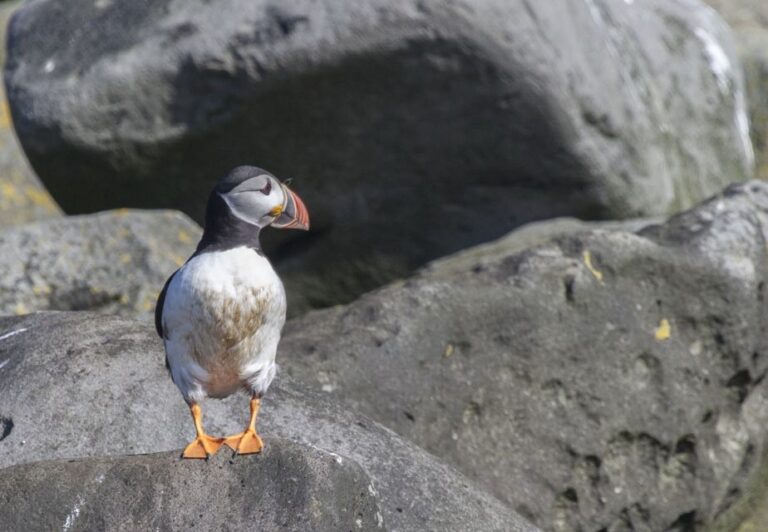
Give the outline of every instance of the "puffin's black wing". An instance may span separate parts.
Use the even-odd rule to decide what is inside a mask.
[[[167,290],[170,283],[178,271],[177,269],[167,280],[164,285],[158,297],[155,309],[155,324],[156,330],[159,336],[164,340],[165,337],[162,325],[162,316],[163,308]]]

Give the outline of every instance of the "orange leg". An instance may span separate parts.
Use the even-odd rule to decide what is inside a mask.
[[[206,459],[211,455],[216,453],[224,442],[224,438],[215,438],[206,434],[202,426],[202,412],[201,408],[198,404],[194,403],[190,405],[190,409],[194,422],[197,436],[195,440],[188,445],[184,450],[183,454],[183,458],[193,458]]]
[[[261,452],[263,448],[263,442],[256,432],[255,426],[256,420],[260,405],[260,399],[253,397],[250,401],[250,421],[247,429],[241,433],[227,437],[223,442],[237,453],[235,454],[252,454]]]

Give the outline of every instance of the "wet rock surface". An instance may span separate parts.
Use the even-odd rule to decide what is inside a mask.
[[[87,531],[94,530],[292,530],[386,530],[375,490],[362,468],[350,460],[338,462],[333,454],[287,440],[274,439],[260,456],[232,458],[222,453],[210,460],[180,460],[177,452],[129,456],[38,462],[3,469],[0,478],[0,521],[5,531],[42,530]]]
[[[11,469],[12,478],[29,477],[31,490],[51,479],[97,479],[100,474],[119,484],[124,471],[126,480],[136,479],[137,486],[149,486],[153,480],[169,488],[167,507],[153,510],[145,519],[173,520],[180,499],[174,496],[185,471],[196,471],[204,465],[174,465],[171,455],[132,457],[123,455],[175,450],[176,457],[195,432],[187,408],[164,368],[163,348],[150,323],[81,312],[60,312],[0,318],[0,419],[7,420],[0,442],[0,467],[18,465],[23,469]],[[293,460],[324,464],[322,470],[293,470],[320,483],[306,488],[318,494],[333,486],[343,484],[342,494],[354,494],[346,510],[356,507],[364,524],[379,511],[387,530],[535,530],[525,520],[451,468],[369,419],[279,375],[263,402],[258,426],[268,451],[253,460],[239,456],[233,465],[221,465],[218,455],[213,464],[215,482],[237,501],[245,500],[230,487],[253,474],[254,482],[265,481],[259,470],[291,472]],[[213,436],[240,432],[247,420],[247,397],[235,395],[224,401],[209,400],[203,404],[205,428]],[[39,520],[63,518],[63,508],[78,501],[62,494],[51,501],[52,516],[38,515]],[[322,498],[342,523],[349,513],[338,507],[336,495],[327,492]],[[302,499],[296,499],[295,517],[321,518],[326,512],[301,506]],[[276,506],[269,505],[261,517],[269,523],[286,508],[278,496]],[[82,458],[99,457],[70,465],[64,462],[28,465],[38,461]],[[118,493],[137,493],[137,504],[144,504],[143,491],[130,483]],[[14,497],[19,509],[29,507],[12,492],[0,488],[0,499]],[[132,519],[141,519],[138,510],[123,508],[115,511]],[[272,480],[285,489],[293,489],[288,476]],[[97,520],[99,508],[88,506],[88,515]],[[323,474],[331,469],[330,458],[338,465],[337,474]],[[157,464],[157,478],[153,477],[148,465]],[[356,491],[362,481],[369,496]],[[100,502],[89,495],[82,504]],[[222,501],[222,493],[213,493],[214,500]],[[198,523],[198,511],[188,517]]]
[[[179,212],[118,210],[95,214],[61,218],[13,227],[0,232],[0,314],[21,314],[42,310],[95,310],[99,312],[151,316],[158,294],[168,276],[180,266],[194,250],[201,231],[198,225]]]
[[[765,288],[768,271],[768,184],[753,182],[731,188],[695,209],[638,231],[598,228],[562,234],[551,241],[520,252],[513,236],[434,262],[413,277],[367,295],[350,305],[314,312],[289,323],[279,356],[285,371],[389,427],[453,465],[547,530],[692,530],[711,523],[745,492],[765,453],[768,392],[764,379],[768,365]]]
[[[694,0],[508,2],[504,0],[437,2],[374,0],[363,2],[294,2],[290,6],[240,0],[214,4],[203,1],[109,2],[44,0],[26,4],[12,20],[6,78],[14,121],[27,154],[50,190],[69,213],[123,206],[178,208],[200,221],[205,198],[214,180],[235,165],[254,162],[282,178],[293,177],[312,214],[312,233],[273,235],[267,247],[283,274],[294,311],[342,302],[406,274],[427,261],[500,236],[527,221],[565,215],[593,218],[619,218],[668,213],[689,205],[752,173],[752,158],[741,77],[727,28],[713,12]]]

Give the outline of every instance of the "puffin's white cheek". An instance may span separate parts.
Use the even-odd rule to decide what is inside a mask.
[[[240,219],[254,225],[262,225],[263,212],[258,203],[251,197],[249,193],[240,193],[242,194],[226,195],[222,196],[233,214]]]

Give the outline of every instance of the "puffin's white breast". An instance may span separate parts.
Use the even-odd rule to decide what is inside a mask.
[[[218,396],[227,395],[256,376],[273,372],[275,353],[285,319],[286,302],[283,286],[267,259],[252,249],[244,246],[228,250],[207,252],[193,258],[178,271],[168,287],[162,315],[163,329],[166,333],[166,351],[174,380],[180,388],[200,386],[207,395]]]

